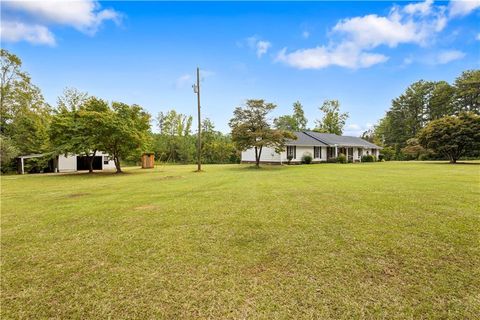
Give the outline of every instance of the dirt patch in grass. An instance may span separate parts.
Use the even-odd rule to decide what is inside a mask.
[[[66,198],[76,198],[83,197],[89,195],[89,193],[71,193],[73,194],[69,194],[64,197]]]
[[[154,210],[159,208],[159,206],[153,205],[143,205],[141,206],[135,207],[134,210],[141,211],[149,211]]]
[[[183,176],[166,176],[162,177],[158,177],[154,179],[156,180],[173,180],[182,179],[185,177]]]

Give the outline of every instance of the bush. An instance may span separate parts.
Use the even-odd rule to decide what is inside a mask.
[[[364,162],[373,162],[375,161],[375,157],[372,155],[364,155],[363,157],[362,155],[361,161]]]
[[[381,150],[381,154],[380,155],[387,161],[388,161],[392,160],[395,156],[395,150],[391,147],[385,147]]]
[[[330,163],[337,163],[338,161],[338,159],[333,157],[326,160],[328,161],[325,162]]]
[[[287,156],[288,164],[290,164],[290,163],[293,158],[293,156],[291,155],[289,155]]]
[[[311,154],[307,152],[303,154],[302,159],[302,163],[309,164],[312,162],[313,158]]]
[[[20,152],[18,150],[10,138],[6,137],[7,136],[0,135],[0,163],[1,163],[0,167],[2,173],[6,173],[8,171],[15,171],[16,167],[15,157],[19,155]]]
[[[338,156],[338,162],[341,163],[347,163],[347,159],[345,155],[346,154],[340,153]]]
[[[418,160],[422,161],[429,160],[429,155],[427,154],[421,154],[418,156]]]
[[[385,161],[385,158],[383,154],[379,154],[378,159],[378,161]]]

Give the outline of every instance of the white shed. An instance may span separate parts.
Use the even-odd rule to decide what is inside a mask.
[[[47,168],[42,172],[68,172],[85,171],[89,170],[88,160],[86,156],[73,154],[69,154],[67,155],[59,155],[51,159]],[[101,152],[96,152],[93,162],[93,170],[115,170],[115,165],[113,160],[107,153]],[[33,154],[31,155],[26,155],[18,157],[18,173],[25,174],[25,160],[27,159],[43,157],[47,157],[49,154]]]

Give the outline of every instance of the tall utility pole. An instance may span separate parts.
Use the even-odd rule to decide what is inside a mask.
[[[201,172],[201,126],[200,97],[200,72],[198,66],[197,68],[197,80],[195,85],[193,85],[194,91],[197,95],[197,99],[198,117],[198,133],[197,152],[197,171]]]

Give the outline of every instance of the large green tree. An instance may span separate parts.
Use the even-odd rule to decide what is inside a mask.
[[[18,107],[19,107],[16,97],[19,93],[19,91],[23,91],[18,87],[24,87],[30,85],[30,78],[21,68],[22,63],[20,58],[4,49],[0,49],[0,64],[1,69],[0,80],[0,112],[1,116],[0,121],[0,129],[1,133],[5,133],[9,124],[11,123]]]
[[[437,81],[439,82],[419,80],[411,85],[398,97],[392,100],[392,105],[385,115],[374,128],[373,133],[368,134],[369,138],[377,143],[394,148],[396,152],[396,159],[403,159],[405,155],[402,150],[411,150],[411,145],[406,149],[408,140],[415,138],[420,130],[433,120],[439,119],[445,116],[458,114],[465,111],[469,111],[480,115],[479,104],[480,106],[480,70],[469,70],[464,72],[458,77],[453,85],[451,85],[445,81]],[[407,152],[411,156],[412,152]]]
[[[274,119],[274,126],[278,129],[292,131],[299,131],[306,130],[308,121],[304,113],[303,107],[299,101],[296,101],[293,105],[293,115],[284,115]]]
[[[39,88],[32,84],[27,73],[21,70],[22,62],[17,56],[1,48],[0,53],[1,63],[0,86],[0,130],[3,135],[9,138],[11,142],[21,154],[40,153],[48,152],[50,148],[48,133],[51,109],[45,102]]]
[[[6,172],[11,169],[12,160],[19,155],[19,151],[13,143],[11,139],[8,137],[4,136],[0,134],[0,160],[1,172]]]
[[[419,143],[425,148],[430,149],[447,157],[451,163],[456,163],[457,160],[468,151],[473,149],[478,150],[480,147],[480,116],[470,112],[463,112],[456,116],[447,116],[430,122],[419,134]]]
[[[342,135],[345,124],[349,116],[348,112],[340,112],[340,104],[338,100],[325,100],[323,104],[319,109],[323,114],[322,120],[316,120],[316,126],[315,131],[327,133],[331,133],[339,135]]]
[[[469,111],[480,115],[480,70],[467,70],[462,73],[455,81],[454,85],[455,89],[454,100],[454,108],[457,113],[464,111]]]
[[[158,158],[163,161],[188,163],[195,157],[195,137],[192,136],[192,116],[179,113],[174,110],[171,110],[165,113],[161,112],[157,115],[157,120],[159,132],[155,137],[154,148]]]
[[[267,116],[272,110],[276,108],[276,104],[269,103],[262,99],[251,99],[246,101],[245,106],[235,108],[233,117],[229,123],[232,130],[232,139],[236,146],[240,150],[246,150],[250,148],[254,148],[256,161],[256,166],[259,167],[263,147],[269,147],[273,148],[278,152],[282,151],[285,147],[285,143],[286,139],[295,139],[295,136],[289,131],[278,129],[274,129],[268,121]]]
[[[140,157],[141,153],[150,147],[151,142],[150,119],[150,115],[141,107],[137,105],[130,105],[118,102],[113,102],[107,112],[97,112],[95,111],[89,112],[90,121],[102,129],[99,138],[99,143],[101,144],[103,151],[107,152],[113,159],[115,164],[117,173],[122,173],[121,161],[130,157]]]
[[[50,138],[57,154],[66,154],[70,153],[84,155],[87,159],[89,166],[89,172],[93,173],[93,161],[97,152],[104,149],[101,143],[101,137],[104,133],[101,127],[91,119],[103,113],[108,113],[109,109],[108,103],[104,100],[93,97],[88,97],[88,95],[75,89],[70,88],[65,90],[63,95],[58,98],[58,106],[55,112],[50,128]]]
[[[215,130],[215,127],[213,123],[209,118],[205,118],[202,122],[202,163],[228,163],[234,161],[236,157],[236,153],[235,146],[231,139],[229,135],[225,135],[220,132]]]

